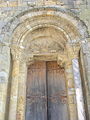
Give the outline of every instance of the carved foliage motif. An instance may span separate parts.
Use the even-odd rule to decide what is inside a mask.
[[[56,29],[52,27],[42,27],[44,28],[39,28],[35,30],[31,33],[28,34],[25,38],[25,44],[22,45],[25,46],[26,46],[27,51],[29,51],[31,53],[45,53],[49,52],[49,53],[53,52],[57,52],[64,51],[66,39],[65,40],[65,35],[60,31],[59,31]]]
[[[43,40],[41,39],[37,41],[37,40],[32,41],[30,44],[29,50],[32,52],[54,52],[63,51],[63,49],[60,44],[56,41],[50,41],[50,40],[46,38],[46,39]]]

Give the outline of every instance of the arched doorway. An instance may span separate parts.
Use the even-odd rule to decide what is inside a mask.
[[[71,120],[82,120],[80,119],[85,120],[85,116],[82,115],[85,114],[83,106],[83,102],[82,89],[80,76],[79,72],[78,61],[78,55],[80,47],[80,43],[84,34],[84,32],[87,33],[86,30],[82,31],[82,27],[84,30],[85,26],[83,26],[81,21],[75,18],[67,13],[60,11],[60,9],[46,8],[45,9],[41,8],[39,12],[36,8],[34,12],[30,11],[26,11],[22,14],[18,15],[17,18],[20,23],[17,26],[16,24],[11,26],[12,28],[14,27],[11,39],[11,50],[13,58],[12,82],[11,89],[11,93],[9,111],[9,120],[25,120],[26,96],[26,88],[27,66],[31,64],[35,61],[43,60],[44,62],[47,57],[47,61],[57,61],[59,65],[64,67],[66,78],[68,108],[68,115],[70,119]],[[80,97],[78,98],[77,85],[75,88],[75,82],[78,81],[80,82],[78,89],[81,91]],[[75,73],[79,75],[79,77],[75,77]],[[80,109],[79,106],[79,102],[82,107]],[[79,100],[77,102],[76,96]],[[14,111],[13,114],[13,118],[12,115],[12,111]],[[41,59],[42,55],[44,57]],[[13,98],[15,97],[16,99]],[[79,98],[81,97],[82,99]]]
[[[56,61],[38,61],[28,67],[27,87],[26,102],[26,120],[69,120],[68,117],[68,105],[67,100],[66,85],[65,72],[64,68],[61,68],[60,65],[58,65]]]

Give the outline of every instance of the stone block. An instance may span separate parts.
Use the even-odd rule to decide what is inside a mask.
[[[6,83],[7,81],[8,76],[6,72],[2,71],[0,73],[0,83]]]

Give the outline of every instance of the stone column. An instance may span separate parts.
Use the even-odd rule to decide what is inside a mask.
[[[19,78],[19,82],[18,87],[19,85],[18,90],[18,94],[17,109],[17,119],[15,120],[25,120],[25,116],[26,108],[25,109],[26,105],[26,89],[27,75],[27,67],[33,63],[34,63],[34,60],[33,55],[28,55],[30,56],[23,56],[21,61],[20,64],[20,71]]]
[[[9,120],[16,120],[16,117],[17,105],[18,91],[18,86],[19,78],[19,74],[20,60],[18,59],[18,55],[14,55],[16,56],[13,55],[13,63],[12,75],[11,88],[11,93],[10,100],[9,113]],[[14,52],[14,54],[15,54],[15,53]]]
[[[27,73],[27,67],[25,62],[21,62],[20,65],[20,71],[19,78],[19,82],[18,86],[19,84],[18,89],[18,96],[17,109],[17,120],[25,120],[25,113],[26,99],[26,87]]]
[[[6,105],[8,104],[6,104],[7,100],[7,92],[9,79],[10,67],[10,48],[7,46],[3,45],[1,46],[0,44],[0,120],[5,120],[6,112],[5,113],[6,109]]]
[[[89,108],[90,104],[90,95],[89,88],[88,84],[89,86],[88,81],[87,77],[88,78],[87,74],[88,72],[87,73],[85,62],[87,61],[83,58],[85,57],[86,58],[84,55],[84,54],[81,48],[80,55],[80,65],[81,69],[80,67],[81,71],[81,76],[82,80],[84,83],[83,82],[84,90],[83,88],[84,92],[83,90],[85,96],[84,97],[84,101],[86,113],[86,119],[89,120],[90,118],[90,106]]]
[[[86,77],[87,87],[87,94],[86,92],[87,96],[87,100],[88,112],[88,116],[89,118],[87,119],[90,119],[90,42],[86,43],[83,43],[82,46],[82,51],[83,59],[84,67],[84,71],[86,76],[84,77]],[[90,41],[90,38],[87,40]]]
[[[74,58],[73,60],[72,58],[73,73],[75,86],[76,95],[77,107],[78,116],[78,120],[86,120],[85,112],[84,103],[83,97],[82,88],[81,80],[79,67],[78,58]]]
[[[66,78],[67,92],[68,104],[69,118],[71,120],[78,120],[77,115],[76,101],[76,97],[74,83],[73,74],[72,65],[72,61],[71,60],[67,60],[65,63],[65,70]]]
[[[75,93],[75,101],[76,99],[75,105],[77,110],[76,113],[78,117],[77,116],[77,120],[86,120],[85,112],[84,103],[83,96],[82,87],[80,74],[79,65],[78,59],[79,55],[80,45],[77,43],[73,44],[72,46],[69,44],[67,44],[67,50],[68,58],[71,62],[72,75],[73,81],[73,87],[75,91],[74,95]]]

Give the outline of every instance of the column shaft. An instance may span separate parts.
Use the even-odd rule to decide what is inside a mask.
[[[11,88],[11,93],[10,100],[9,113],[9,120],[16,120],[16,117],[17,105],[18,92],[18,88],[19,74],[19,59],[18,61],[17,59],[13,61],[13,66],[12,75]]]
[[[85,113],[84,103],[83,98],[82,87],[80,73],[78,60],[79,59],[75,58],[72,60],[73,72],[74,78],[75,88],[76,94],[77,106],[78,116],[78,120],[86,120]]]
[[[66,79],[67,83],[66,81],[67,86],[67,90],[68,100],[68,104],[69,114],[70,120],[77,120],[77,115],[76,102],[75,90],[74,83],[73,74],[71,61],[68,61],[66,64],[65,70],[66,72]]]
[[[26,82],[27,72],[27,68],[26,63],[21,63],[20,65],[20,69],[19,82],[18,96],[18,100],[17,104],[18,102],[17,107],[17,120],[25,120],[25,112],[26,98]]]

